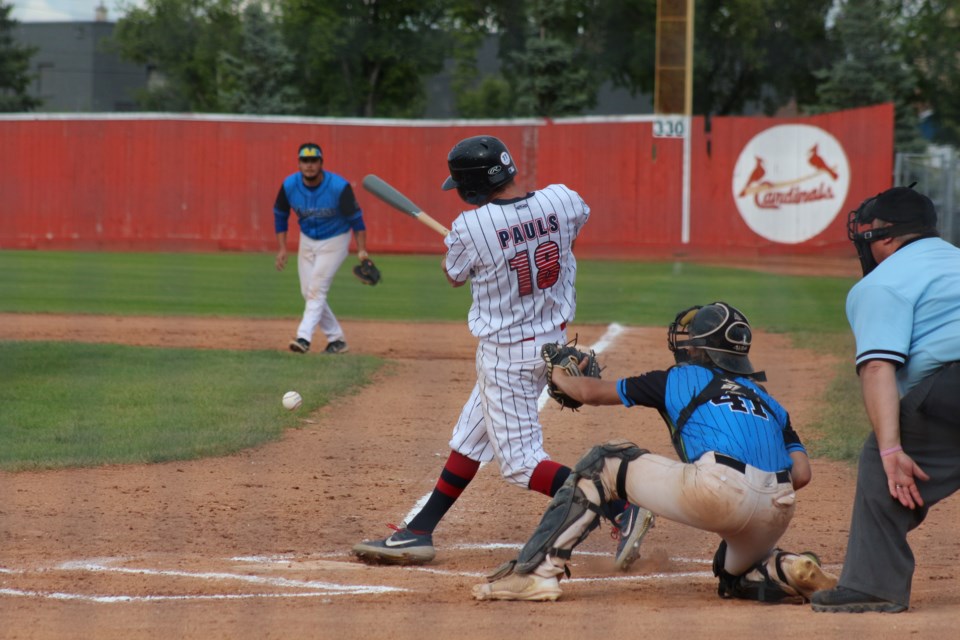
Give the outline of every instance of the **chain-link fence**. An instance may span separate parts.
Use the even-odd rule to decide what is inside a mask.
[[[897,153],[895,165],[895,185],[904,186],[916,182],[916,189],[929,196],[935,204],[939,219],[939,229],[943,238],[956,245],[960,245],[960,158],[957,149],[950,147],[931,147],[926,154]]]

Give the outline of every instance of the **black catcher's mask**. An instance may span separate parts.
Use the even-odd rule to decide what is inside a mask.
[[[765,379],[765,374],[755,370],[748,356],[752,340],[752,333],[748,320],[739,310],[724,302],[714,302],[708,305],[692,307],[679,312],[668,328],[668,346],[678,364],[689,361],[689,347],[697,347],[703,350],[714,365],[731,373],[748,376],[761,381]]]

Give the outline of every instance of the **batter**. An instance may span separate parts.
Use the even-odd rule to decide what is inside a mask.
[[[451,452],[428,503],[411,521],[384,540],[364,541],[352,549],[363,561],[411,564],[426,563],[435,557],[431,533],[472,479],[482,462],[496,460],[503,478],[514,485],[553,496],[571,473],[569,468],[551,460],[544,448],[537,401],[546,384],[546,366],[540,355],[540,346],[548,342],[567,342],[566,325],[574,319],[576,263],[573,245],[591,212],[579,195],[560,183],[529,193],[514,182],[518,170],[506,146],[494,136],[477,136],[460,141],[447,156],[450,175],[441,187],[446,190],[456,189],[462,200],[478,208],[460,213],[445,240],[447,251],[441,265],[451,286],[471,284],[472,304],[467,318],[471,333],[479,339],[476,354],[477,381],[458,419],[450,443]],[[616,523],[621,540],[616,561],[622,570],[635,559],[640,540],[652,524],[652,515],[619,501],[605,514]]]

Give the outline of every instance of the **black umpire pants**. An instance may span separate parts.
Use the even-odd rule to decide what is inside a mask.
[[[890,496],[875,434],[869,435],[860,454],[855,499],[845,561],[839,581],[840,585],[908,607],[915,560],[906,535],[922,523],[931,507],[960,489],[960,363],[954,363],[943,368],[922,382],[901,399],[900,412],[901,444],[904,450],[930,477],[929,482],[917,481],[925,506],[911,510]]]

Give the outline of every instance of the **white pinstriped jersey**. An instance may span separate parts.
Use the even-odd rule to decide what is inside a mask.
[[[579,195],[564,185],[554,184],[520,198],[493,201],[474,210],[462,212],[454,221],[445,242],[448,250],[445,266],[449,277],[461,282],[470,279],[473,302],[468,315],[468,326],[474,337],[500,344],[512,344],[550,332],[573,320],[576,306],[575,282],[577,263],[572,251],[572,244],[588,219],[590,210]]]

